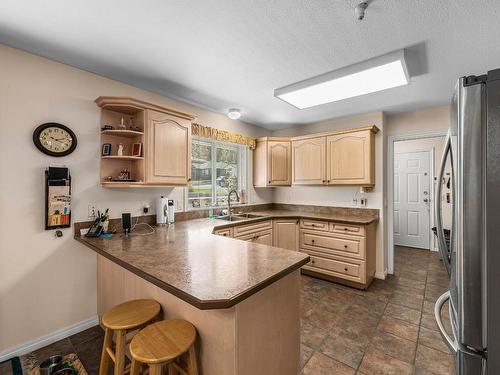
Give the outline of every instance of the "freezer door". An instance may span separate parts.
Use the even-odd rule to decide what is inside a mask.
[[[485,211],[484,206],[485,154],[484,150],[485,130],[485,83],[480,83],[469,86],[464,86],[464,79],[458,81],[456,104],[452,109],[457,121],[453,123],[450,130],[451,134],[451,148],[455,178],[455,214],[455,229],[452,234],[453,238],[451,268],[451,300],[452,308],[456,311],[457,339],[460,344],[480,350],[484,348],[486,344],[483,338],[483,314],[485,302],[483,279],[485,275],[484,267],[485,255]]]
[[[448,314],[451,325],[452,332],[447,332],[443,323],[442,316],[446,314],[446,311],[442,311],[444,306],[450,299],[450,292],[448,291],[439,297],[435,305],[435,318],[441,334],[450,351],[455,357],[455,367],[458,375],[481,375],[486,374],[486,360],[483,355],[483,354],[458,342],[458,325],[455,312],[450,303],[449,306]]]

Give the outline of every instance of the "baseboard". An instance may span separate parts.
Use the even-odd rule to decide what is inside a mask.
[[[99,322],[98,316],[96,315],[88,319],[58,330],[47,335],[34,339],[22,344],[4,351],[0,352],[0,363],[13,357],[22,355],[38,349],[51,344],[59,340],[63,339],[97,325]]]
[[[385,280],[387,276],[388,273],[387,270],[388,269],[384,270],[384,272],[376,272],[374,276],[377,279]]]

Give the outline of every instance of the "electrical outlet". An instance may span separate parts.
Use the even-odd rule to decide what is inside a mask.
[[[367,205],[367,198],[361,198],[360,200],[360,204],[362,207],[366,207]]]
[[[357,198],[353,198],[352,201],[352,206],[356,207],[358,204],[358,200]]]
[[[181,200],[177,199],[175,201],[175,210],[178,211],[182,211],[182,204]]]
[[[93,204],[89,204],[88,207],[88,217],[91,218],[95,219],[97,215],[95,206]]]

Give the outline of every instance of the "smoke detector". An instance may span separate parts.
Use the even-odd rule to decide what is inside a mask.
[[[361,2],[356,6],[354,10],[356,16],[359,21],[363,20],[365,16],[365,12],[369,4],[367,3],[369,2]]]

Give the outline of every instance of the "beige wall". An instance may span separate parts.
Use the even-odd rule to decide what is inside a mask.
[[[435,107],[419,111],[400,113],[386,116],[386,130],[385,135],[388,136],[401,135],[416,134],[435,131],[439,130],[448,129],[450,125],[450,106],[443,106],[441,107]]]
[[[280,203],[311,204],[316,205],[350,207],[355,196],[368,198],[368,208],[376,208],[380,210],[380,220],[377,229],[377,258],[376,267],[377,277],[383,278],[386,268],[385,242],[384,235],[385,222],[384,215],[384,189],[383,168],[384,132],[385,126],[383,112],[372,113],[335,119],[272,132],[274,136],[295,136],[316,133],[326,131],[358,127],[368,125],[376,125],[380,130],[375,139],[376,170],[375,174],[376,184],[372,192],[360,193],[359,188],[353,187],[323,186],[303,186],[281,187],[274,189],[274,201]]]
[[[0,147],[2,155],[0,159],[0,295],[0,355],[9,349],[92,317],[96,315],[96,255],[72,239],[72,229],[63,229],[64,237],[56,239],[53,231],[44,231],[44,169],[50,165],[63,164],[71,169],[73,185],[72,220],[87,220],[87,204],[91,203],[102,209],[109,206],[113,217],[118,217],[124,210],[139,214],[144,203],[152,204],[156,196],[168,195],[178,200],[183,200],[183,188],[122,190],[104,189],[99,185],[99,155],[100,151],[99,130],[100,112],[93,100],[100,95],[129,96],[171,107],[198,115],[197,121],[203,124],[256,136],[267,136],[269,131],[238,121],[232,121],[225,116],[167,98],[5,46],[0,45],[0,120],[1,126]],[[50,121],[66,124],[74,130],[78,138],[78,147],[72,155],[59,159],[43,155],[33,146],[32,133],[37,125]],[[272,190],[249,190],[249,197],[254,202],[266,202],[272,200]]]

